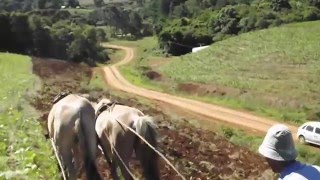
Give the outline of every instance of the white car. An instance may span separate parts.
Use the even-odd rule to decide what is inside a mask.
[[[298,138],[300,143],[304,143],[303,144],[307,142],[308,143],[315,144],[320,146],[320,122],[312,121],[305,123],[298,128],[297,137]]]

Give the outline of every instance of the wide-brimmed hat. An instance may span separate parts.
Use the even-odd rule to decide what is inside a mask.
[[[268,131],[262,143],[259,148],[259,153],[265,157],[271,159],[279,161],[286,161],[295,160],[297,156],[297,151],[296,151],[293,139],[292,134],[288,127],[282,124],[276,124],[271,127]]]

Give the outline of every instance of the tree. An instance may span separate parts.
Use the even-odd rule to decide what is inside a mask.
[[[171,2],[173,1],[169,0],[160,0],[160,10],[163,15],[169,15],[171,8],[170,6],[172,6]]]
[[[308,4],[311,6],[315,6],[316,8],[320,9],[320,0],[308,0]]]
[[[98,42],[102,42],[106,40],[106,34],[104,30],[100,28],[96,29],[96,34],[97,40]]]
[[[47,0],[38,0],[38,3],[37,4],[39,9],[43,9],[47,6],[46,5]]]
[[[130,33],[137,37],[141,36],[141,32],[140,34],[142,27],[142,19],[138,13],[136,12],[131,12],[129,15],[129,22],[130,20],[129,25],[131,26],[132,30],[131,29]]]
[[[104,1],[102,0],[94,0],[94,3],[96,7],[102,7],[104,5]]]
[[[274,11],[281,11],[283,9],[291,9],[291,5],[290,5],[288,0],[271,0],[271,6]]]
[[[32,30],[33,50],[33,54],[43,57],[49,57],[50,55],[51,38],[50,33],[50,29],[49,27],[41,17],[34,15],[29,17],[29,25],[31,30]]]
[[[75,8],[75,7],[80,5],[79,1],[77,0],[68,0],[67,5],[68,6]]]
[[[210,25],[213,30],[214,33],[216,33],[220,32],[224,34],[237,34],[240,30],[239,23],[240,19],[236,10],[235,7],[231,6],[227,6],[227,7],[222,8],[217,15],[214,15],[212,16],[210,21],[211,21]]]
[[[6,13],[1,13],[0,16],[0,40],[1,38],[0,45],[0,51],[13,51],[14,46],[13,42],[13,36],[11,31],[10,18],[8,14]]]
[[[179,5],[174,7],[174,9],[172,13],[173,16],[182,17],[186,17],[190,15],[190,11],[189,13],[188,9],[185,4],[181,4]]]
[[[28,16],[25,14],[20,13],[16,13],[11,15],[11,23],[10,21],[11,27],[11,33],[12,31],[14,38],[15,36],[15,43],[16,51],[22,53],[26,53],[31,46],[32,48],[32,38],[31,40],[32,35],[29,27],[28,20]]]

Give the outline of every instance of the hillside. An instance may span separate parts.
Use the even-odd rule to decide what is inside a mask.
[[[319,119],[320,106],[319,105],[319,87],[317,83],[320,79],[320,54],[319,50],[320,46],[319,42],[320,38],[320,21],[286,25],[281,27],[248,33],[219,42],[200,52],[179,57],[160,67],[160,70],[165,76],[170,77],[183,88],[181,84],[199,83],[207,85],[222,91],[224,93],[207,92],[207,97],[234,106],[238,106],[289,121],[300,122],[310,119]]]

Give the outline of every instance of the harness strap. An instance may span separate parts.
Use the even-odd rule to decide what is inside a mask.
[[[64,91],[66,92],[63,91],[59,93],[54,97],[54,98],[52,102],[52,104],[56,104],[58,102],[62,99],[72,93],[69,91]]]
[[[115,102],[105,103],[102,104],[98,109],[95,116],[95,119],[97,119],[101,113],[107,110],[111,112],[115,105],[125,105],[121,103],[120,103],[116,101]]]

